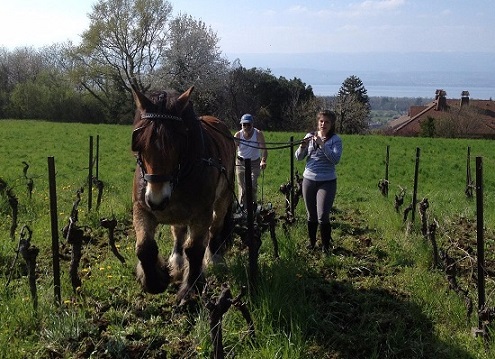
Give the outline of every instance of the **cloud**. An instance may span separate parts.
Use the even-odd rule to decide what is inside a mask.
[[[301,5],[294,5],[288,8],[286,11],[290,16],[297,16],[304,17],[307,19],[349,19],[379,15],[386,15],[383,13],[387,13],[399,10],[406,4],[406,0],[364,0],[364,1],[353,3],[347,6],[329,6],[316,9]]]
[[[309,10],[306,6],[298,5],[293,5],[295,6],[291,6],[288,10],[289,13],[293,13],[297,14],[304,13],[308,13],[309,11]]]
[[[356,7],[360,9],[367,10],[394,10],[398,8],[399,8],[407,2],[404,0],[365,0],[357,5]]]

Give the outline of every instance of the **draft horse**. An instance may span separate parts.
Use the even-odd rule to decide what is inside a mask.
[[[133,184],[133,224],[136,236],[136,254],[139,260],[136,271],[137,278],[145,291],[156,294],[165,291],[171,281],[182,282],[176,299],[183,304],[201,287],[204,260],[210,259],[214,262],[221,258],[222,246],[229,230],[226,222],[230,216],[233,197],[235,146],[232,134],[223,122],[212,116],[197,117],[190,99],[193,87],[181,94],[170,91],[155,93],[147,97],[133,86],[133,95],[136,108],[132,137],[132,151],[136,154],[137,162]],[[173,249],[167,263],[160,254],[154,237],[158,224],[170,224],[174,243]]]

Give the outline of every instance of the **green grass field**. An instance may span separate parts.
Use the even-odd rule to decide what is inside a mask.
[[[297,208],[297,222],[285,231],[280,219],[276,231],[281,257],[275,261],[268,233],[263,234],[259,260],[260,280],[257,293],[244,298],[254,321],[256,338],[246,336],[247,326],[240,312],[232,308],[225,316],[223,323],[225,357],[248,358],[493,358],[495,353],[493,340],[472,336],[471,329],[478,326],[476,271],[476,200],[465,196],[467,148],[471,147],[471,175],[475,181],[475,157],[480,156],[483,163],[484,218],[486,249],[486,305],[493,307],[495,191],[495,142],[487,140],[460,140],[343,135],[344,153],[338,168],[338,194],[335,202],[334,231],[335,253],[328,257],[306,250],[305,212],[302,200]],[[178,311],[174,304],[175,289],[171,287],[166,293],[154,296],[143,293],[135,279],[134,234],[131,227],[131,189],[135,160],[130,150],[131,126],[66,124],[35,121],[0,120],[0,177],[18,200],[18,224],[14,240],[10,239],[11,211],[5,189],[0,195],[0,358],[209,358],[212,348],[208,326],[208,312],[203,301],[192,313]],[[67,223],[77,190],[83,186],[78,225],[85,228],[92,240],[84,247],[79,272],[83,284],[74,293],[69,277],[70,247],[61,236],[62,304],[54,305],[47,157],[54,156],[56,169],[58,226],[60,232]],[[436,237],[439,248],[448,252],[456,264],[458,283],[472,301],[474,310],[468,319],[464,298],[449,288],[444,266],[433,268],[432,244],[421,233],[421,219],[417,211],[414,223],[403,221],[403,210],[412,200],[417,147],[419,148],[418,199],[429,199],[428,220],[438,222]],[[278,187],[289,180],[291,151],[285,148],[270,150],[267,169],[260,181],[259,199],[272,203],[278,216],[284,216],[285,198]],[[213,268],[208,274],[214,293],[224,281],[230,284],[234,297],[247,282],[247,251],[235,244],[227,258],[227,269]],[[39,248],[37,271],[38,309],[34,312],[24,261],[21,257],[12,268],[21,230],[25,224],[33,231],[32,244]],[[88,211],[87,188],[89,136],[100,138],[99,178],[105,184],[101,206]],[[107,246],[107,231],[99,225],[100,218],[117,218],[117,246],[127,262],[122,265]],[[303,133],[265,133],[270,148],[303,137]],[[388,198],[378,190],[378,181],[385,177],[385,158],[387,145],[390,149]],[[166,256],[171,246],[168,227],[158,232],[160,249]],[[34,180],[34,190],[29,198],[23,171],[23,160],[29,164],[27,176]],[[394,195],[405,189],[404,204],[397,214],[394,208]],[[296,168],[301,174],[305,163],[295,162]],[[98,192],[93,188],[93,207]]]

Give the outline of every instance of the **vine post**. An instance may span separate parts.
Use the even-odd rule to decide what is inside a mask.
[[[290,148],[289,146],[290,154],[290,205],[290,213],[291,213],[294,218],[295,216],[295,212],[294,214],[295,209],[294,202],[294,169],[294,136],[291,136],[290,139]]]
[[[97,181],[99,178],[99,147],[100,137],[98,134],[96,137],[96,147],[95,164],[95,177]]]
[[[93,171],[93,136],[89,136],[89,159],[88,180],[88,212],[90,212],[92,207],[92,191]]]
[[[477,263],[478,285],[478,315],[482,312],[485,306],[485,272],[484,268],[485,264],[484,255],[484,222],[483,215],[484,217],[483,208],[483,168],[482,157],[476,157],[476,196],[477,218]],[[479,317],[478,328],[484,332],[483,322]]]
[[[388,198],[388,192],[389,174],[389,163],[390,149],[390,145],[387,145],[386,148],[386,153],[385,172],[385,182],[387,186],[386,189],[385,193]]]
[[[389,157],[390,145],[387,145],[386,148],[385,170],[385,178],[378,181],[378,187],[379,188],[383,196],[388,197],[389,185]]]
[[[420,153],[420,149],[418,146],[416,149],[415,174],[414,175],[414,185],[412,203],[412,209],[411,220],[414,224],[415,218],[416,207],[417,201],[417,197],[418,181],[419,167]]]
[[[58,217],[56,193],[56,186],[55,163],[54,157],[48,157],[49,188],[50,200],[51,227],[52,239],[52,257],[53,273],[54,295],[56,305],[60,305],[61,301],[60,269],[59,254],[58,224]]]

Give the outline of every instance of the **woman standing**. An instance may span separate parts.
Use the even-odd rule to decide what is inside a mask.
[[[322,110],[317,115],[317,131],[306,134],[306,135],[295,153],[295,158],[299,161],[306,158],[306,162],[305,169],[303,173],[302,192],[305,203],[307,214],[307,224],[309,240],[308,249],[314,249],[316,244],[316,237],[319,223],[323,252],[328,253],[332,244],[331,231],[330,214],[336,194],[337,186],[337,177],[335,167],[339,162],[342,154],[342,140],[335,132],[336,120],[336,116],[334,112],[329,110]]]

